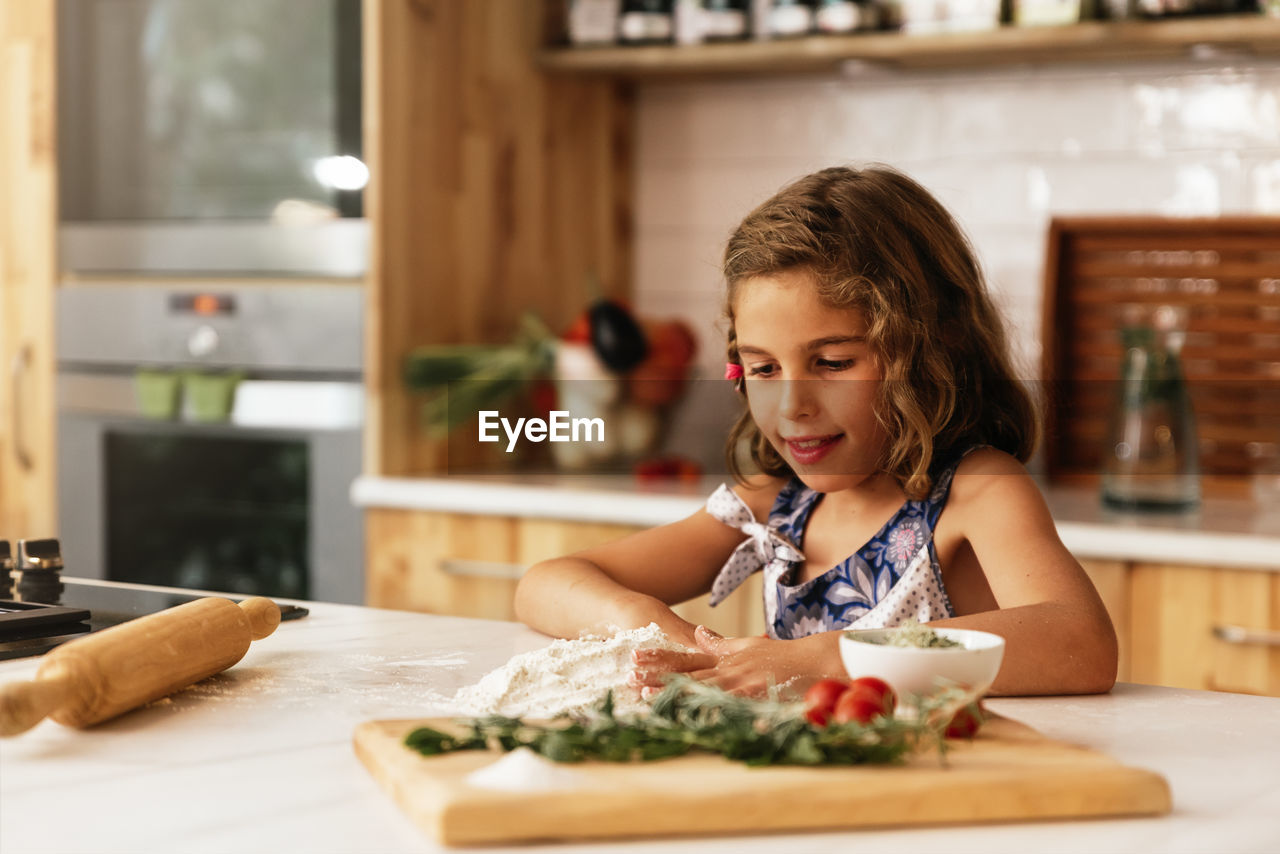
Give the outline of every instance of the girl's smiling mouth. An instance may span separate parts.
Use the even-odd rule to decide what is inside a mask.
[[[816,463],[828,454],[844,436],[840,433],[820,436],[800,436],[783,439],[790,455],[796,462],[807,465]]]

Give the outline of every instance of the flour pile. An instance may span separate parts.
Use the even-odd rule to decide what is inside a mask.
[[[505,754],[502,758],[467,775],[465,782],[472,786],[506,792],[531,792],[578,788],[591,785],[590,778],[578,771],[567,768],[561,764],[541,756],[527,747],[521,747]]]
[[[562,713],[576,714],[591,708],[612,688],[616,712],[620,714],[636,714],[647,707],[638,690],[627,684],[627,677],[634,668],[631,657],[633,651],[645,648],[680,650],[684,647],[668,639],[655,622],[645,627],[619,632],[609,637],[588,637],[577,640],[556,640],[545,648],[515,656],[505,665],[489,673],[476,684],[459,690],[453,699],[466,715],[479,716],[495,714],[513,717],[550,718]]]

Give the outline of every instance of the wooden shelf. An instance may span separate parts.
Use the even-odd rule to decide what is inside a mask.
[[[1196,17],[1157,21],[1088,22],[1058,27],[1006,27],[980,32],[909,35],[890,32],[840,36],[813,36],[797,39],[716,43],[685,47],[667,46],[549,48],[539,54],[540,66],[551,72],[645,78],[752,73],[770,74],[838,71],[851,61],[893,68],[973,68],[1018,64],[1183,58],[1196,56],[1280,54],[1280,19],[1252,15],[1213,17]]]

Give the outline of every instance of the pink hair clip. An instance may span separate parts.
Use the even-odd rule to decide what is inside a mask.
[[[725,368],[724,378],[727,380],[738,380],[743,379],[744,375],[743,367],[739,364],[727,362]]]

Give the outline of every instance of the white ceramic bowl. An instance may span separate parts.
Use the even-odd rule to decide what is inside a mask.
[[[931,629],[940,636],[958,642],[962,646],[926,648],[893,646],[876,642],[897,631],[891,628],[845,630],[838,640],[843,663],[850,677],[874,676],[885,680],[902,698],[906,695],[927,695],[954,682],[982,694],[989,688],[999,670],[1006,642],[1001,636],[982,631],[946,628]]]

